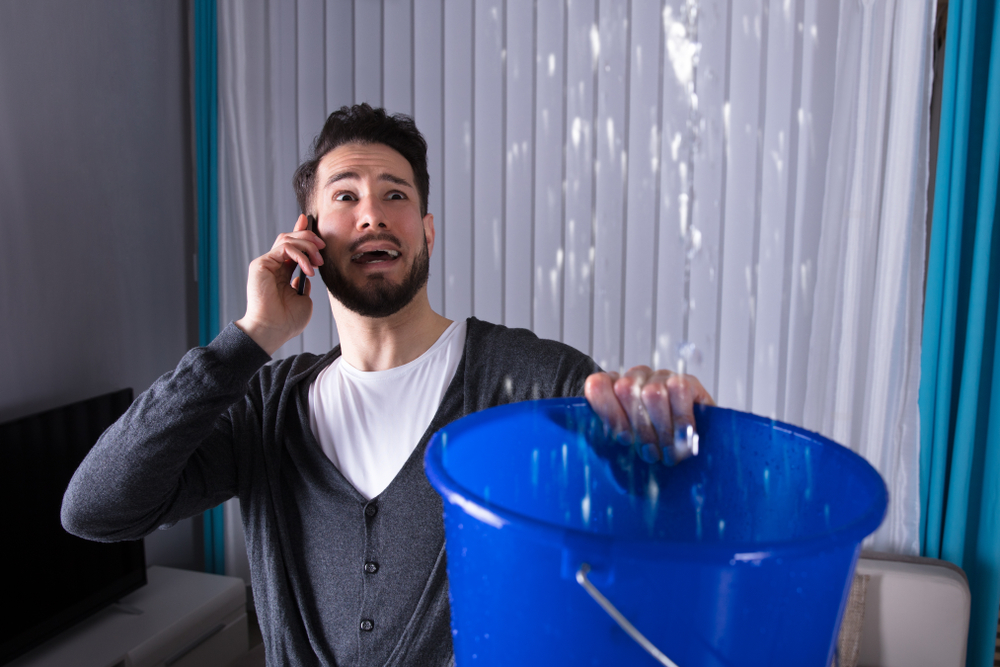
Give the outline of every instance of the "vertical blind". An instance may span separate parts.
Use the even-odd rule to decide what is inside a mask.
[[[429,143],[430,199],[438,234],[428,287],[432,306],[451,320],[469,316],[529,329],[586,351],[608,371],[640,364],[686,369],[699,377],[720,403],[819,430],[868,457],[891,486],[892,506],[874,547],[917,554],[917,392],[925,235],[933,1],[929,0],[479,0],[303,0],[284,2],[220,0],[220,218],[222,322],[243,315],[247,265],[296,220],[291,177],[330,110],[361,101],[413,116]],[[278,354],[327,350],[338,341],[328,304],[320,297],[307,331]]]

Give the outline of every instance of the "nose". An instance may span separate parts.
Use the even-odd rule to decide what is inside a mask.
[[[362,197],[357,208],[356,228],[359,230],[372,229],[378,228],[383,229],[387,228],[386,220],[382,206],[381,200],[377,197],[371,195]]]

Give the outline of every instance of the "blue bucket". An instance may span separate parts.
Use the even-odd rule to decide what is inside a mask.
[[[864,459],[828,439],[796,427],[737,411],[695,406],[701,454],[674,467],[646,463],[609,438],[585,399],[554,399],[501,406],[462,418],[434,434],[424,464],[430,482],[443,498],[455,654],[458,665],[676,665],[680,667],[750,665],[830,665],[862,539],[878,527],[886,510],[887,490],[880,476]]]

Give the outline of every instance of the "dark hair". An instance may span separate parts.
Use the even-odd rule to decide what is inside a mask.
[[[427,144],[411,117],[401,114],[388,115],[383,108],[372,108],[367,102],[350,107],[344,106],[329,115],[319,135],[315,139],[310,157],[298,167],[294,175],[293,184],[301,213],[306,213],[315,187],[315,181],[318,164],[326,154],[342,145],[351,143],[368,144],[382,144],[399,152],[410,164],[414,173],[415,185],[419,195],[421,215],[426,215],[429,190],[429,176],[427,166]]]

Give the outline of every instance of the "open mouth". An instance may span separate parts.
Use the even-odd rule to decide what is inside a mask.
[[[351,260],[353,263],[366,264],[374,264],[386,262],[394,260],[398,258],[400,254],[397,250],[373,250],[359,253],[352,255]]]

